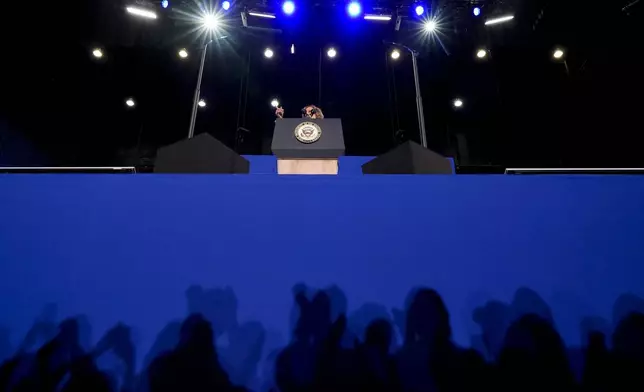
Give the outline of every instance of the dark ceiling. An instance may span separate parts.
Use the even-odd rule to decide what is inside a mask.
[[[312,103],[322,107],[327,117],[342,117],[349,155],[379,155],[403,139],[419,140],[411,59],[390,60],[384,40],[402,43],[420,51],[419,70],[430,149],[456,157],[461,165],[542,166],[643,166],[639,95],[644,83],[640,38],[642,34],[642,6],[638,2],[618,1],[595,4],[579,0],[438,1],[430,7],[441,20],[440,40],[421,36],[407,2],[363,2],[365,8],[404,16],[399,32],[395,30],[395,19],[387,23],[348,20],[344,11],[346,3],[321,1],[311,2],[296,1],[297,13],[289,18],[280,16],[279,3],[237,3],[226,17],[225,39],[213,43],[207,52],[202,94],[208,106],[198,112],[196,132],[208,132],[242,154],[266,154],[274,117],[268,102],[278,96],[288,115],[298,116],[300,107]],[[185,18],[203,4],[195,1],[173,2],[164,10],[159,3],[150,3],[160,17],[153,21],[133,17],[124,11],[127,1],[12,3],[2,14],[3,69],[0,108],[0,163],[79,165],[83,166],[152,163],[155,149],[187,136],[203,36],[188,33],[193,26]],[[269,22],[249,19],[250,28],[243,28],[239,12],[247,8],[277,12],[278,18]],[[488,16],[512,13],[516,18],[507,24],[485,27],[483,22]],[[334,45],[340,56],[320,61],[320,50]],[[552,52],[557,46],[566,50],[565,62],[552,60]],[[473,53],[484,46],[492,56],[478,62]],[[263,48],[270,47],[277,53],[271,61],[262,57]],[[95,46],[103,49],[105,56],[98,61],[90,55]],[[456,111],[451,104],[455,97],[463,98],[464,106]],[[179,48],[187,48],[190,54],[185,61],[176,56]],[[471,14],[474,4],[483,8],[483,15],[477,19]],[[128,110],[123,101],[134,96],[137,106]],[[251,133],[236,131],[242,127]]]

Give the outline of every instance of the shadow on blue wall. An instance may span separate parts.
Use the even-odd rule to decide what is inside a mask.
[[[473,348],[463,348],[454,343],[448,310],[440,295],[433,289],[419,288],[410,291],[403,310],[393,309],[391,313],[383,306],[369,302],[347,316],[345,295],[336,285],[318,291],[302,284],[293,288],[294,302],[290,320],[292,336],[288,346],[270,352],[262,370],[260,366],[266,331],[259,322],[240,323],[237,319],[237,298],[230,287],[207,289],[194,285],[186,290],[188,317],[170,322],[160,332],[145,358],[144,367],[137,373],[134,337],[131,328],[120,323],[110,328],[93,348],[89,346],[91,327],[84,315],[66,319],[56,326],[57,306],[49,303],[37,317],[18,348],[12,352],[6,328],[0,328],[0,348],[3,354],[11,353],[0,368],[0,390],[29,391],[243,391],[248,384],[261,390],[300,391],[460,391],[486,389],[509,391],[526,390],[642,390],[644,383],[644,300],[632,294],[621,295],[613,305],[613,322],[589,315],[580,325],[587,342],[586,347],[567,347],[557,331],[550,307],[534,290],[518,288],[510,304],[493,300],[474,310],[472,317],[481,327],[481,334],[472,337]],[[107,356],[111,356],[111,365],[98,366]],[[221,345],[222,336],[228,341]]]

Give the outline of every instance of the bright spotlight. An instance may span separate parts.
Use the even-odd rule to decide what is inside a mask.
[[[92,51],[92,55],[96,58],[101,58],[103,57],[103,53],[101,49],[100,49],[97,48]]]
[[[400,51],[396,49],[394,49],[391,53],[391,58],[395,60],[399,58],[400,56]]]
[[[453,102],[453,106],[456,108],[461,108],[463,105],[464,104],[462,100],[457,98]]]
[[[433,32],[435,31],[437,27],[437,23],[433,20],[432,20],[425,22],[424,27],[425,31],[429,32]]]
[[[347,11],[350,17],[356,17],[360,15],[362,11],[360,3],[354,1],[348,4]]]
[[[204,99],[200,99],[198,102],[198,106],[202,108],[206,107],[206,103]]]
[[[182,50],[179,50],[178,54],[180,58],[187,58],[188,56],[188,52],[184,49],[180,49]]]
[[[125,102],[125,104],[129,107],[134,107],[135,105],[135,100],[134,102],[133,98],[127,98]]]
[[[476,54],[476,56],[480,59],[482,59],[486,57],[487,55],[487,51],[483,49],[479,49]]]
[[[294,13],[295,9],[295,5],[293,1],[288,0],[283,3],[282,8],[283,12],[287,15],[290,15]]]
[[[152,11],[136,7],[134,7],[128,6],[130,7],[126,7],[126,11],[131,14],[133,15],[151,19],[156,19],[157,17],[156,13]]]
[[[419,5],[415,7],[415,12],[417,16],[422,16],[424,14],[425,10],[423,6],[421,5]]]
[[[266,48],[264,52],[264,56],[267,58],[272,58],[274,54],[274,53],[270,48]]]
[[[276,99],[272,99],[270,104],[271,104],[272,107],[277,108],[279,105],[279,101]]]
[[[485,23],[485,25],[492,25],[506,22],[514,19],[514,16],[512,15],[506,15],[508,16],[504,16],[488,20]]]
[[[226,0],[227,1],[223,1],[221,4],[223,10],[227,11],[229,10],[231,6],[231,2]]]
[[[334,58],[337,54],[336,50],[333,48],[329,48],[327,52],[327,56],[330,58]]]
[[[161,4],[162,8],[166,9],[169,5],[169,1],[167,0],[162,0]]]
[[[219,21],[218,17],[214,14],[213,14],[207,13],[209,14],[205,14],[202,18],[202,22],[203,26],[204,27],[208,30],[214,30],[218,27],[219,23]]]
[[[475,7],[473,10],[473,15],[479,17],[481,13],[481,9],[479,7]]]
[[[563,50],[561,49],[557,49],[553,52],[553,56],[555,59],[559,59],[563,58],[564,54],[565,54]]]

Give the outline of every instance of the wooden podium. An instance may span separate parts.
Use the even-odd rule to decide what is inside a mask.
[[[326,175],[338,175],[338,159],[293,159],[277,158],[277,168],[278,174],[303,174]]]
[[[338,157],[344,155],[344,144],[342,128],[340,119],[331,119],[289,118],[276,120],[273,139],[271,147],[277,158],[277,172],[281,175],[338,175]]]

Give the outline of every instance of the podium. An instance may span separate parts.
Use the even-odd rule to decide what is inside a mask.
[[[345,149],[341,120],[332,118],[319,119],[301,118],[286,118],[276,120],[271,150],[277,158],[277,168],[278,174],[299,174],[338,175],[338,157],[344,155]]]

